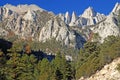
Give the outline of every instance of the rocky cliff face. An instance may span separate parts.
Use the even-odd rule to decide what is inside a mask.
[[[64,21],[65,21],[65,23],[69,25],[70,26],[75,26],[82,27],[83,26],[94,25],[101,21],[105,19],[107,17],[103,14],[101,14],[95,11],[92,7],[88,7],[83,13],[82,15],[78,16],[77,16],[75,12],[73,12],[71,17],[70,18],[70,14],[69,17],[64,16],[67,14],[69,14],[68,12],[67,11],[65,15],[63,14],[58,14],[63,16],[58,16]],[[65,20],[69,20],[69,22],[66,22]]]
[[[26,10],[20,13],[12,9],[16,8],[16,9],[19,7],[15,7],[10,5],[6,5],[6,6],[0,8],[1,24],[0,26],[9,34],[9,31],[11,31],[15,33],[15,35],[17,35],[22,38],[26,38],[31,37],[33,39],[39,40],[38,39],[39,35],[38,33],[40,32],[40,28],[44,26],[47,21],[51,19],[54,15],[55,14],[45,11],[41,11],[38,9],[33,8],[33,5],[31,5],[33,9],[30,9],[32,8],[26,5],[22,6],[21,5],[20,10],[21,8],[22,7],[27,7],[24,9]],[[26,8],[29,7],[28,9]]]
[[[92,7],[88,7],[83,13],[83,14],[78,17],[75,13],[74,11],[72,15],[69,19],[70,21],[70,23],[65,23],[68,24],[70,26],[76,26],[81,28],[82,26],[82,28],[86,26],[87,26],[87,29],[90,29],[92,33],[98,33],[100,38],[101,38],[100,41],[101,42],[103,42],[106,37],[111,35],[118,36],[120,35],[120,27],[118,25],[118,15],[120,8],[120,4],[118,3],[116,3],[116,4],[112,11],[109,15],[105,16],[104,14],[101,14],[95,11]],[[63,14],[62,18],[64,19],[68,19],[66,17],[65,18]],[[91,37],[86,38],[88,39]],[[89,31],[85,32],[87,33]],[[87,34],[87,35],[91,35],[89,34]]]
[[[45,11],[45,10],[41,8],[36,5],[32,4],[30,5],[24,4],[26,5],[20,5],[14,6],[10,4],[5,4],[7,5],[2,6],[9,9],[19,14],[21,14],[28,11],[29,10],[35,11],[39,10],[40,12]]]
[[[111,62],[111,63],[104,66],[101,70],[97,72],[89,78],[82,78],[78,80],[120,80],[120,71],[119,73],[117,69],[116,69],[118,64],[120,64],[120,58],[116,58],[118,59],[113,60],[113,62]]]
[[[120,3],[116,3],[115,7],[113,8],[112,13],[119,13],[120,7]]]
[[[120,35],[120,28],[118,24],[118,14],[120,9],[120,5],[117,3],[114,8],[112,12],[107,16],[105,17],[107,18],[98,24],[92,27],[91,30],[95,33],[99,33],[99,35],[101,38],[101,42],[103,42],[106,37],[111,35],[118,36]]]
[[[119,27],[118,26],[118,18],[117,20],[119,9],[120,11],[120,7],[119,3],[117,3],[114,8],[112,12],[110,14],[106,16],[97,12],[91,7],[87,8],[83,13],[83,14],[79,16],[78,17],[74,11],[71,16],[68,11],[64,14],[62,14],[56,15],[51,12],[42,9],[35,5],[21,5],[15,6],[8,4],[4,6],[0,7],[0,36],[4,37],[10,35],[11,32],[18,36],[19,38],[26,39],[30,39],[36,41],[45,42],[50,39],[53,39],[54,37],[54,40],[59,41],[66,46],[75,47],[73,48],[78,48],[82,47],[85,41],[89,40],[91,33],[98,33],[101,38],[101,42],[103,42],[106,37],[110,35],[115,35],[115,36],[119,35],[120,31]]]
[[[65,21],[63,21],[59,18],[58,17],[54,17],[51,21],[50,19],[41,30],[40,32],[39,41],[44,42],[47,40],[54,38],[56,41],[61,41],[65,46],[69,46],[73,47],[78,48],[82,47],[84,42],[85,42],[85,40],[81,35],[76,33],[76,31],[70,30],[68,26],[63,22]]]
[[[106,18],[105,15],[98,13],[91,7],[88,7],[88,10],[87,8],[81,16],[82,17],[86,19],[87,20],[87,24],[85,25],[94,25],[99,22],[105,19]]]

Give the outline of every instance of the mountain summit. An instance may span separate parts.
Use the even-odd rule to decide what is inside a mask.
[[[114,13],[118,12],[120,9],[120,3],[116,3],[116,4],[112,11]]]
[[[94,17],[98,14],[97,13],[92,7],[88,7],[84,12],[82,15],[82,17],[87,18]]]
[[[68,24],[72,26],[76,24],[75,23],[78,18],[75,12],[73,11],[70,24]]]
[[[33,4],[29,5],[25,4],[26,5],[20,5],[14,6],[10,4],[5,4],[7,5],[2,6],[9,9],[18,13],[22,13],[27,11],[30,10],[35,11],[40,10],[38,11],[43,11],[45,9],[43,9],[38,6]]]

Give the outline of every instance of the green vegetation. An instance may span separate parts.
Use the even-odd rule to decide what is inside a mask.
[[[119,37],[109,36],[109,37],[105,39],[104,43],[100,45],[100,44],[93,42],[88,42],[85,44],[83,49],[81,50],[80,51],[79,57],[80,56],[78,59],[79,60],[76,65],[77,65],[76,72],[76,78],[78,79],[82,76],[87,77],[91,75],[96,72],[96,71],[101,69],[105,64],[109,63],[114,59],[118,57],[120,57],[120,45],[119,47],[120,43],[120,39]]]
[[[120,64],[118,64],[116,68],[120,73]]]
[[[72,57],[74,57],[74,59],[72,62],[66,61],[65,56],[66,54],[70,54],[69,53],[65,53],[63,52],[67,52],[67,47],[63,48],[58,42],[55,42],[51,40],[51,42],[43,43],[39,44],[34,42],[17,41],[13,43],[12,47],[6,51],[5,51],[6,53],[2,52],[7,49],[4,48],[6,44],[2,43],[1,47],[0,56],[0,79],[3,80],[67,80],[78,79],[82,76],[87,77],[95,73],[96,71],[101,69],[105,64],[109,63],[114,59],[118,57],[120,57],[120,37],[108,36],[110,37],[106,38],[103,44],[99,44],[98,42],[89,42],[85,43],[83,48],[81,49],[80,50],[78,54],[71,51]],[[51,61],[50,61],[46,58],[43,57],[39,51],[40,50],[44,50],[46,51],[47,52],[56,53],[56,54],[55,58]],[[38,57],[42,57],[40,59],[33,53],[32,52],[34,51],[38,52],[40,53],[36,53],[41,55]],[[120,70],[120,65],[118,65],[117,69]],[[54,44],[53,46],[52,44],[53,42]],[[47,51],[45,49],[49,50]],[[56,45],[57,47],[54,46]],[[3,50],[2,48],[3,45]]]
[[[47,41],[43,43],[41,42],[31,42],[29,43],[31,47],[32,50],[37,51],[41,50],[42,51],[48,53],[56,53],[60,51],[61,53],[68,54],[74,56],[75,53],[76,55],[79,51],[79,50],[69,47],[68,49],[68,47],[61,44],[60,43],[62,42],[57,41],[56,42],[54,38],[52,39]],[[73,55],[73,53],[74,53],[74,54]]]
[[[17,45],[20,43],[15,42],[12,47],[13,48],[11,48],[7,50],[7,54],[6,54],[1,51],[0,52],[0,80],[70,80],[74,78],[75,78],[75,71],[71,65],[70,62],[66,61],[65,57],[64,57],[63,53],[58,52],[55,58],[51,61],[47,60],[49,59],[43,58],[42,60],[38,60],[34,54],[32,54],[31,48],[30,48],[28,43],[22,43],[22,41],[20,45]],[[24,51],[24,52],[22,51],[23,49]],[[39,54],[41,54],[40,52]]]

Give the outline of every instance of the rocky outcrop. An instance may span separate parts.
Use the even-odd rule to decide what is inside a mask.
[[[105,19],[105,15],[99,13],[95,11],[92,7],[88,7],[83,13],[80,17],[81,17],[85,18],[87,22],[86,25],[94,25],[101,21]]]
[[[8,32],[5,30],[1,28],[0,29],[0,36],[3,37],[8,35]]]
[[[70,31],[68,27],[62,20],[57,17],[55,17],[55,18],[47,22],[45,26],[41,29],[39,39],[39,41],[43,42],[47,42],[46,41],[53,38],[58,41],[61,41],[64,45],[76,48],[81,48],[83,45],[85,41],[84,37],[83,39],[82,36],[78,34],[74,31]]]
[[[117,2],[114,8],[113,7],[112,13],[119,13],[120,8],[120,4],[118,3]]]
[[[23,17],[24,20],[35,21],[36,15],[34,11],[28,10],[27,12]]]
[[[13,14],[13,13],[14,12],[9,9],[8,8],[0,7],[0,21],[4,20],[3,19],[3,18],[7,18]]]
[[[38,34],[40,30],[45,24],[47,21],[51,19],[54,15],[53,13],[45,11],[39,11],[41,10],[34,5],[19,5],[21,10],[22,6],[23,7],[26,9],[24,10],[20,13],[12,9],[16,8],[17,11],[17,7],[19,10],[18,6],[16,7],[11,5],[5,5],[4,7],[0,7],[0,18],[1,24],[0,22],[0,27],[4,29],[4,32],[7,32],[3,35],[7,35],[5,34],[10,32],[10,31],[14,32],[15,35],[19,36],[19,37],[24,39],[31,38],[33,40],[37,40],[38,42],[38,38],[39,34]],[[28,6],[29,8],[29,9],[27,8]]]
[[[41,8],[36,5],[32,4],[30,5],[25,4],[27,5],[22,5],[14,6],[10,4],[5,4],[7,5],[2,6],[9,9],[17,13],[21,14],[28,11],[28,10],[35,11],[39,10],[40,12],[45,11],[45,10]]]
[[[95,10],[91,7],[88,7],[84,12],[82,15],[82,17],[86,18],[95,17],[97,13],[98,12],[94,11]]]
[[[80,79],[78,80],[120,80],[120,72],[116,69],[118,64],[120,64],[120,58],[116,58],[118,59],[113,60],[113,62],[111,62],[111,63],[106,65],[99,71],[95,73],[95,74],[88,78],[83,78],[83,77]]]
[[[101,42],[103,42],[106,37],[111,35],[118,36],[120,32],[120,30],[117,24],[117,18],[112,14],[108,16],[107,16],[106,20],[100,23],[99,24],[92,28],[91,29],[94,33],[98,33],[101,38]]]
[[[73,12],[71,18],[70,15],[68,16],[69,13],[67,11],[65,15],[63,14],[59,14],[59,16],[64,22],[70,26],[76,26],[80,27],[85,26],[94,25],[105,19],[107,17],[103,14],[101,14],[95,11],[92,7],[88,7],[83,13],[82,15],[78,17],[75,12]],[[65,21],[68,20],[68,22]],[[67,18],[66,16],[67,13]]]
[[[78,18],[75,12],[72,13],[71,21],[69,25],[70,26],[77,26],[76,21]]]
[[[103,42],[106,37],[111,35],[118,36],[120,35],[120,28],[118,24],[118,13],[120,9],[120,5],[117,3],[111,13],[107,16],[105,20],[104,20],[98,24],[92,27],[91,29],[94,33],[98,33],[101,38],[101,42]]]
[[[68,24],[70,23],[71,19],[69,12],[66,12],[65,17],[65,23]]]

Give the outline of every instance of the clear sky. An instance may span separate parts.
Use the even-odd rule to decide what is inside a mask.
[[[72,11],[75,11],[78,15],[83,13],[84,10],[90,6],[91,6],[98,12],[106,14],[109,14],[109,11],[110,13],[117,1],[118,2],[120,3],[120,0],[0,0],[0,6],[2,6],[8,3],[9,4],[15,5],[22,4],[35,4],[46,10],[54,12],[56,14],[61,13],[65,13],[66,11],[70,11],[68,12],[72,13]]]

